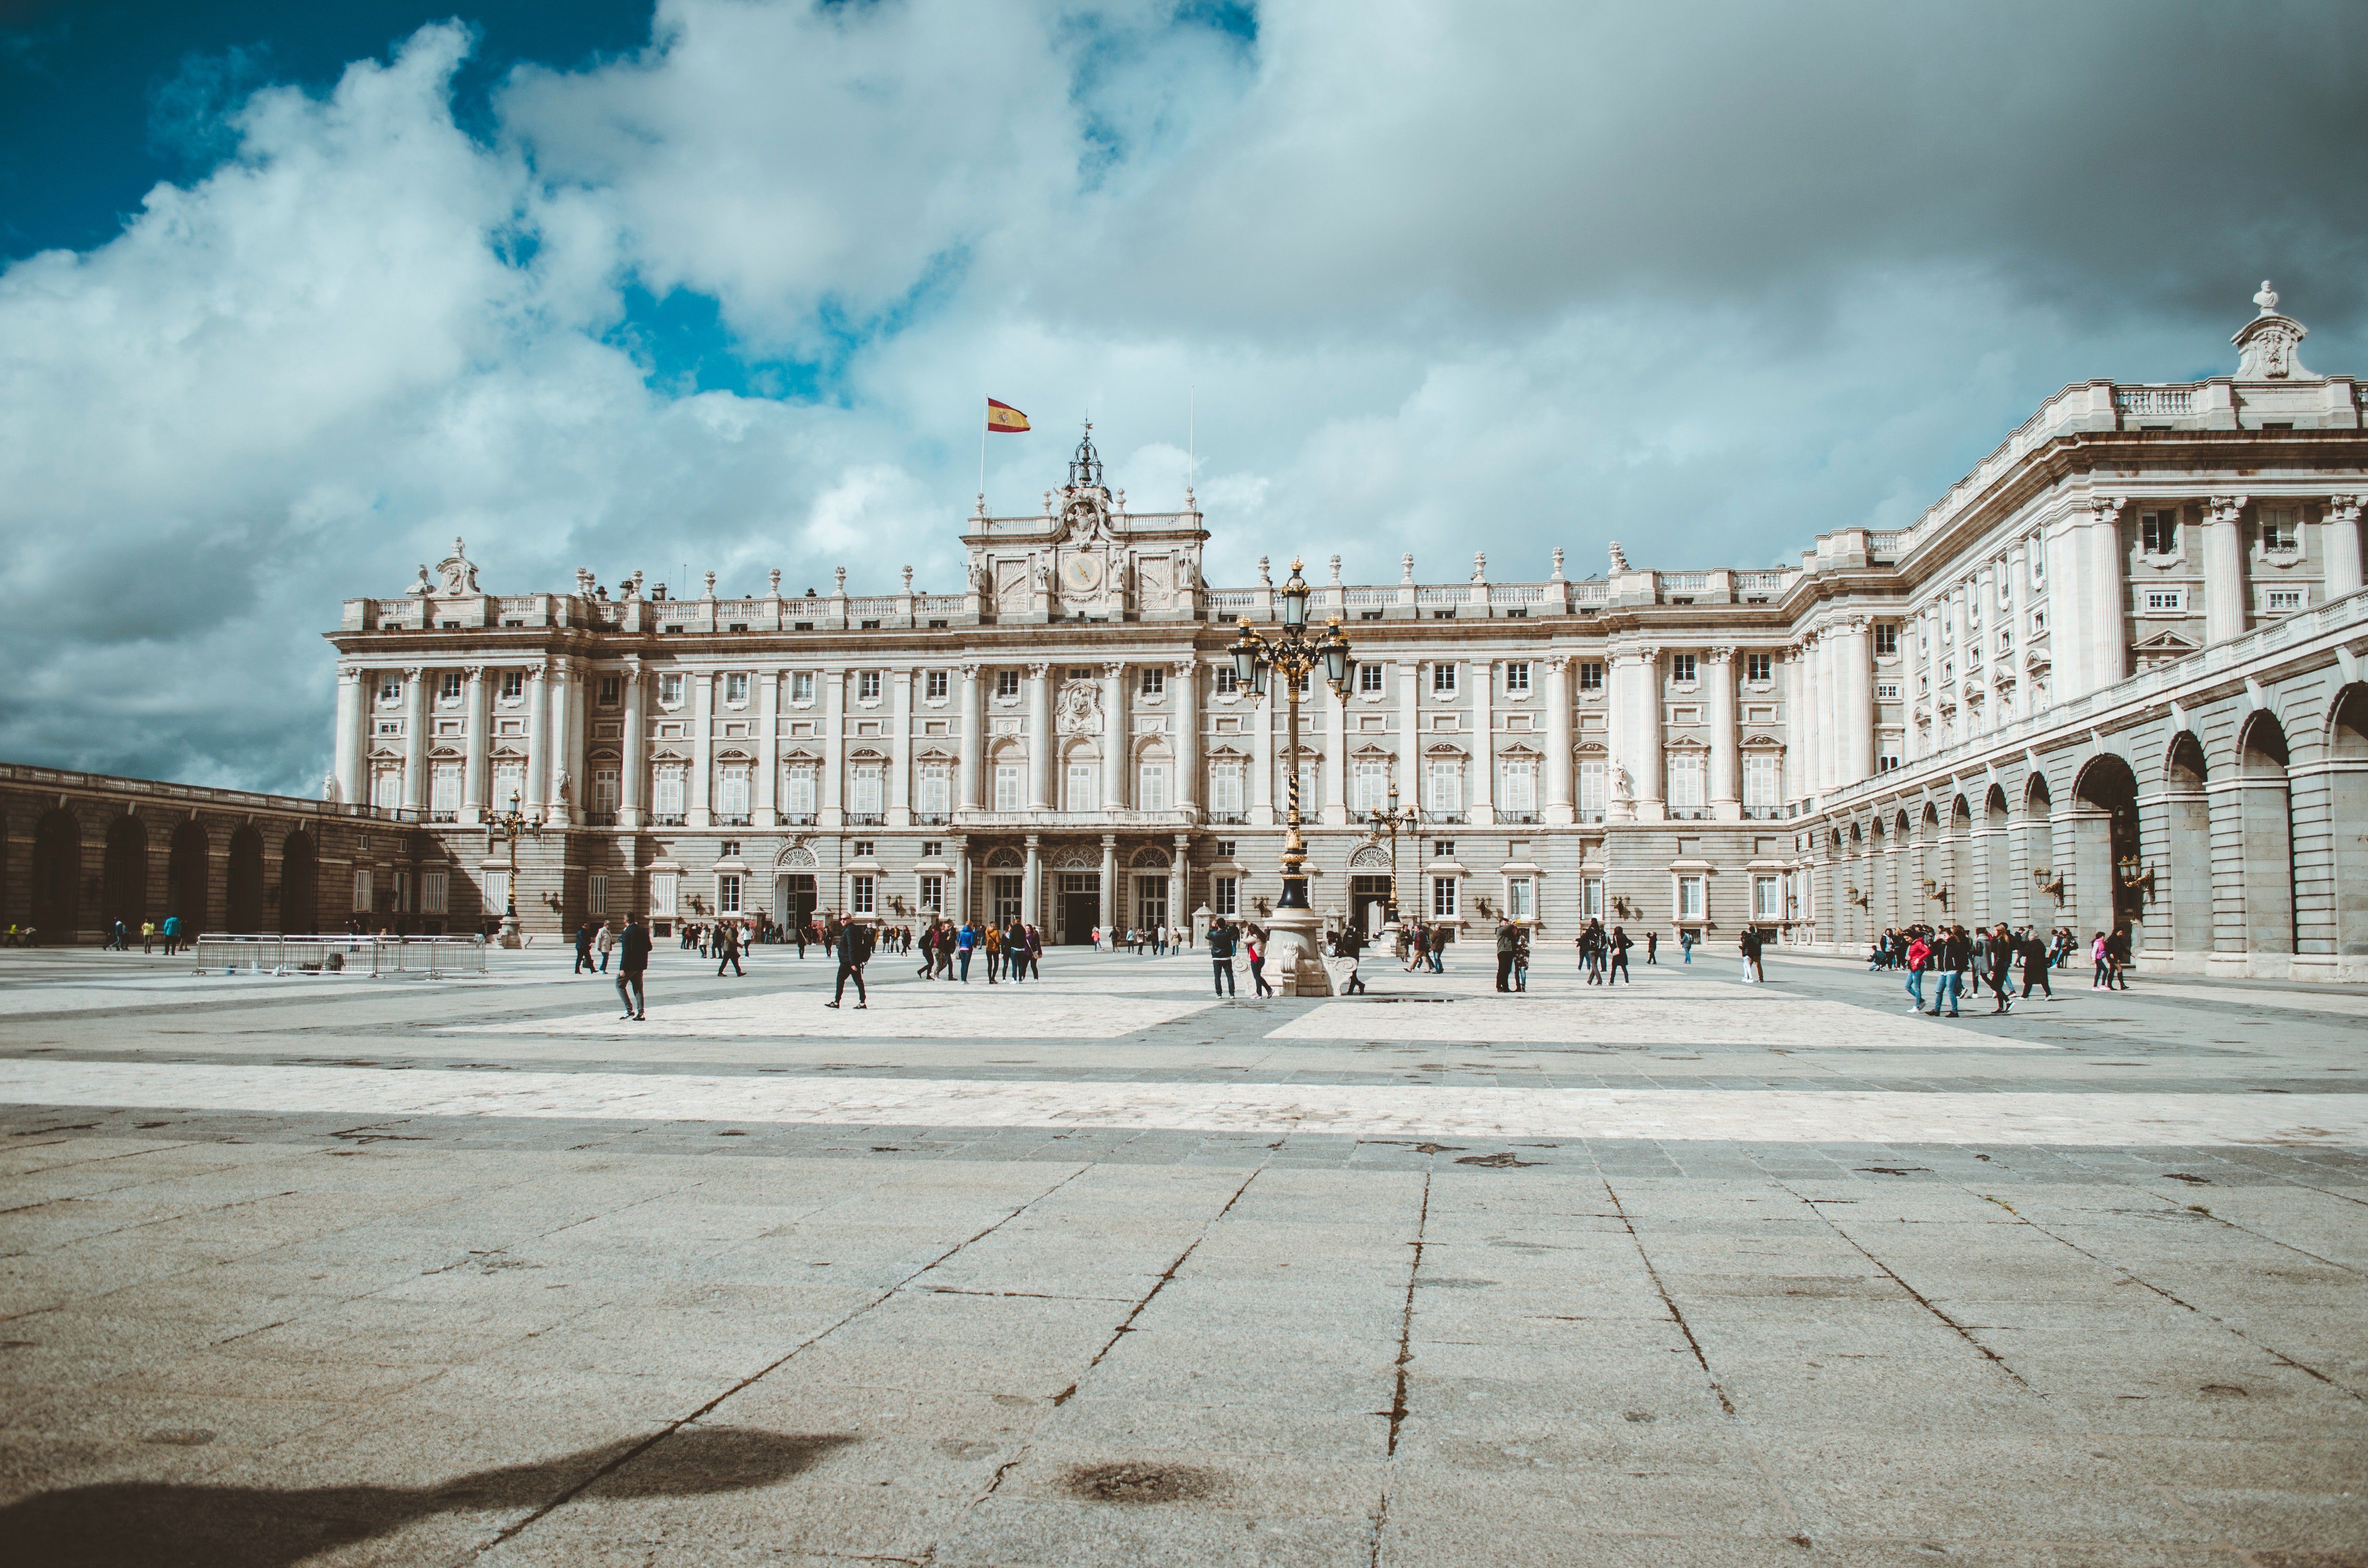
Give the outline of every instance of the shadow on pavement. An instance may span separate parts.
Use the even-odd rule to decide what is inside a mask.
[[[0,1509],[0,1557],[46,1568],[282,1568],[313,1555],[393,1532],[438,1513],[505,1511],[545,1506],[597,1476],[584,1494],[599,1499],[700,1494],[766,1486],[792,1477],[854,1437],[836,1435],[785,1435],[748,1429],[691,1427],[676,1432],[623,1463],[647,1438],[626,1439],[541,1462],[475,1471],[434,1487],[412,1489],[363,1485],[290,1489],[185,1483],[116,1483],[43,1493]]]

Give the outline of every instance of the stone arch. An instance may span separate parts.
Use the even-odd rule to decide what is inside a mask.
[[[204,827],[193,818],[181,824],[171,836],[167,865],[165,914],[177,918],[180,937],[192,939],[205,928],[210,892],[210,841]]]
[[[282,841],[281,853],[279,923],[282,933],[308,934],[318,930],[318,858],[316,844],[313,835],[302,827],[290,831]]]
[[[2182,729],[2173,736],[2164,756],[2161,794],[2164,822],[2163,864],[2157,869],[2156,896],[2169,905],[2169,946],[2177,953],[2204,953],[2213,948],[2210,802],[2207,791],[2208,766],[2204,748],[2195,733]]]
[[[1131,858],[1130,864],[1134,869],[1151,870],[1166,869],[1171,864],[1168,852],[1156,846],[1146,846],[1136,850]]]
[[[226,926],[233,934],[253,934],[262,930],[265,879],[264,848],[261,832],[251,822],[236,829],[230,837],[226,872]]]
[[[148,847],[144,824],[136,815],[126,812],[108,824],[103,852],[100,921],[105,927],[120,919],[134,934],[146,916]]]
[[[78,939],[82,836],[80,820],[70,811],[61,808],[45,812],[35,824],[29,923],[43,943],[70,943]]]
[[[818,867],[818,861],[812,848],[802,843],[793,843],[782,849],[777,857],[777,868],[793,870],[815,870]]]
[[[2246,952],[2287,955],[2294,951],[2292,801],[2289,775],[2290,752],[2283,725],[2269,710],[2258,710],[2245,720],[2237,733],[2237,747],[2241,903],[2235,947]]]
[[[2020,915],[2012,862],[2009,811],[2004,789],[1993,782],[1983,794],[1979,821],[1975,833],[1976,902],[1974,907],[1985,926],[2014,921]]]
[[[2021,839],[2026,875],[2032,879],[2030,909],[2032,925],[2052,927],[2062,923],[2065,894],[2060,889],[2044,896],[2040,891],[2066,875],[2055,864],[2051,819],[2053,800],[2044,774],[2035,767],[2026,778],[2022,790]]]
[[[1904,804],[1894,812],[1889,854],[1891,861],[1889,883],[1890,924],[1903,927],[1917,922],[1914,912],[1921,908],[1920,884],[1918,880],[1918,862],[1911,817]]]
[[[1974,870],[1974,814],[1968,798],[1960,791],[1950,801],[1942,845],[1942,865],[1933,875],[1949,895],[1945,908],[1948,920],[1964,924],[1978,917],[1981,902]]]
[[[1349,862],[1350,871],[1369,871],[1388,872],[1391,862],[1388,850],[1377,845],[1365,845],[1353,851]]]
[[[2327,737],[2333,896],[2331,939],[2335,952],[2351,957],[2368,953],[2368,684],[2354,682],[2340,687],[2331,706]]]
[[[2073,788],[2075,809],[2070,814],[2073,885],[2082,934],[2130,926],[2135,930],[2146,914],[2144,892],[2123,885],[2140,858],[2141,839],[2135,778],[2126,759],[2108,751],[2091,758],[2076,773]]]

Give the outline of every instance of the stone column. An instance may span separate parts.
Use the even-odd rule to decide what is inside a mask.
[[[2084,618],[2088,635],[2088,666],[2091,690],[2118,683],[2129,674],[2129,643],[2125,585],[2126,563],[2119,520],[2126,503],[2126,497],[2097,498],[2092,504],[2093,520],[2088,528],[2089,551],[2084,562],[2085,590]]]
[[[1549,824],[1568,824],[1575,821],[1573,785],[1572,699],[1570,680],[1571,655],[1556,653],[1545,659],[1546,758],[1542,821]]]
[[[1168,880],[1168,926],[1177,930],[1190,930],[1193,925],[1186,904],[1189,890],[1188,864],[1190,839],[1188,835],[1179,833],[1173,836]]]
[[[1638,820],[1664,821],[1666,798],[1663,757],[1664,721],[1658,661],[1660,649],[1650,644],[1638,646],[1631,652],[1630,680],[1634,693],[1631,707],[1634,738],[1634,783]]]
[[[2053,690],[2057,699],[2067,699],[2089,690],[2085,564],[2081,526],[2092,515],[2084,511],[2071,511],[2049,520],[2042,528],[2041,547],[2046,568]]]
[[[1122,908],[1117,887],[1118,869],[1115,835],[1104,834],[1101,837],[1101,870],[1099,880],[1099,924],[1107,935],[1118,922],[1114,911]]]
[[[1470,695],[1473,722],[1473,769],[1472,822],[1486,824],[1496,820],[1493,800],[1494,770],[1493,688],[1495,661],[1484,659],[1469,662],[1464,670],[1472,684]]]
[[[1022,899],[1023,921],[1042,926],[1050,924],[1042,899],[1041,846],[1038,835],[1031,834],[1025,836]]]
[[[690,675],[692,760],[687,804],[686,825],[698,829],[712,825],[715,682],[718,678],[713,672],[702,670]]]
[[[573,821],[574,793],[582,787],[581,779],[569,768],[575,751],[574,738],[580,722],[577,697],[577,675],[572,660],[554,661],[548,682],[550,709],[549,779],[545,789],[546,821],[553,826],[569,826]]]
[[[818,825],[833,828],[843,827],[844,778],[846,745],[846,670],[842,667],[831,667],[815,672],[823,688],[823,757],[818,810]]]
[[[756,675],[758,691],[757,739],[752,796],[753,821],[756,826],[769,828],[779,825],[778,801],[780,767],[780,718],[783,672],[769,669]]]
[[[1848,621],[1836,643],[1837,684],[1841,722],[1837,743],[1839,775],[1833,782],[1833,788],[1842,788],[1873,776],[1874,750],[1873,685],[1873,629],[1871,619],[1861,615]]]
[[[1270,826],[1276,822],[1274,728],[1285,706],[1272,687],[1264,699],[1253,697],[1245,689],[1242,699],[1248,704],[1247,721],[1252,738],[1251,794],[1247,815],[1250,824]]]
[[[1171,703],[1174,716],[1174,742],[1175,775],[1172,798],[1174,807],[1190,815],[1197,812],[1200,727],[1203,720],[1198,688],[1199,662],[1189,657],[1174,661]],[[1180,919],[1181,914],[1171,902],[1171,922]]]
[[[549,690],[551,672],[547,662],[540,662],[525,670],[529,703],[527,766],[525,778],[525,797],[520,809],[538,813],[547,801],[545,791],[550,771]]]
[[[2363,499],[2360,494],[2332,496],[2325,508],[2322,530],[2326,598],[2333,599],[2363,587],[2361,525]]]
[[[1048,664],[1039,663],[1028,665],[1028,808],[1038,812],[1053,809],[1052,777],[1053,742]]]
[[[2202,557],[2205,581],[2205,642],[2218,642],[2245,633],[2249,624],[2245,552],[2239,522],[2248,498],[2242,495],[2212,496],[2205,516]]]
[[[1130,744],[1126,680],[1128,665],[1121,662],[1108,662],[1103,665],[1102,692],[1105,731],[1102,751],[1102,784],[1100,806],[1106,811],[1124,810],[1130,801],[1127,775]]]
[[[1607,648],[1606,730],[1608,756],[1605,821],[1634,821],[1635,771],[1635,742],[1632,734],[1637,701],[1632,688],[1632,668],[1635,654],[1628,648]]]
[[[647,678],[638,663],[629,662],[620,672],[624,718],[619,821],[621,827],[635,828],[643,825],[648,790],[647,731],[645,710]]]
[[[464,824],[480,824],[484,819],[488,779],[490,740],[489,703],[484,679],[484,665],[466,666],[462,800],[458,820]]]
[[[916,671],[908,667],[889,671],[891,680],[889,733],[889,781],[885,806],[889,826],[911,826],[911,730],[914,710],[913,688]]]
[[[971,888],[972,873],[966,837],[957,837],[951,841],[953,878],[953,899],[948,913],[951,919],[957,925],[967,923],[972,915]]]
[[[403,800],[405,807],[416,812],[424,811],[427,800],[427,753],[428,706],[426,688],[427,670],[421,666],[407,666],[404,671],[405,756]]]
[[[1346,700],[1334,691],[1319,672],[1311,677],[1311,694],[1321,706],[1325,726],[1325,804],[1319,815],[1310,819],[1342,825],[1348,821],[1346,741]]]
[[[1426,783],[1422,778],[1422,739],[1419,728],[1419,663],[1406,660],[1396,665],[1399,703],[1399,766],[1400,806],[1420,809]]]
[[[1735,673],[1736,648],[1722,646],[1707,650],[1707,715],[1710,731],[1708,803],[1713,820],[1740,820],[1742,815]]]
[[[1782,687],[1786,743],[1780,766],[1780,794],[1787,803],[1807,795],[1806,770],[1810,730],[1815,722],[1807,708],[1803,645],[1797,642],[1788,645],[1782,653],[1783,673]]]
[[[368,786],[364,770],[368,711],[376,698],[370,686],[375,672],[347,666],[338,671],[334,770],[340,801],[348,804],[368,804]]]
[[[959,711],[958,809],[974,811],[982,808],[981,790],[985,747],[985,737],[980,685],[981,665],[973,662],[961,665],[962,683]]]

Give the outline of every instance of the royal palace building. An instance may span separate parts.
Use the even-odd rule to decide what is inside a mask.
[[[826,911],[906,924],[928,915],[1022,916],[1072,943],[1098,926],[1159,925],[1269,908],[1295,771],[1318,913],[1376,926],[1394,889],[1405,913],[1455,928],[1514,915],[1565,939],[1588,916],[1728,946],[1749,925],[1790,945],[1852,950],[1886,926],[1952,920],[2133,929],[2142,964],[2216,973],[2368,979],[2368,620],[2360,526],[2368,467],[2358,387],[2301,364],[2304,330],[2264,287],[2229,375],[2180,385],[2088,382],[2062,390],[1908,528],[1837,528],[1781,569],[1658,571],[1611,546],[1606,572],[1497,582],[1478,555],[1466,580],[1346,583],[1339,556],[1308,567],[1311,619],[1340,619],[1354,653],[1345,693],[1314,682],[1288,731],[1286,694],[1237,685],[1227,650],[1240,620],[1272,623],[1291,567],[1265,562],[1247,586],[1208,587],[1201,511],[1140,512],[1107,485],[1089,434],[1034,513],[966,518],[967,578],[956,591],[851,595],[845,585],[735,597],[579,572],[569,592],[487,594],[461,547],[406,595],[344,605],[332,796],[418,825],[381,865],[357,865],[352,898],[378,924],[475,930],[512,896],[529,932],[643,910],[663,924],[738,913],[795,922]]]

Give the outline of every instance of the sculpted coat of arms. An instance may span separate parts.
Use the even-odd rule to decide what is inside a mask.
[[[1064,685],[1059,695],[1056,716],[1056,730],[1063,735],[1099,734],[1104,727],[1099,688],[1089,681],[1074,681]]]

